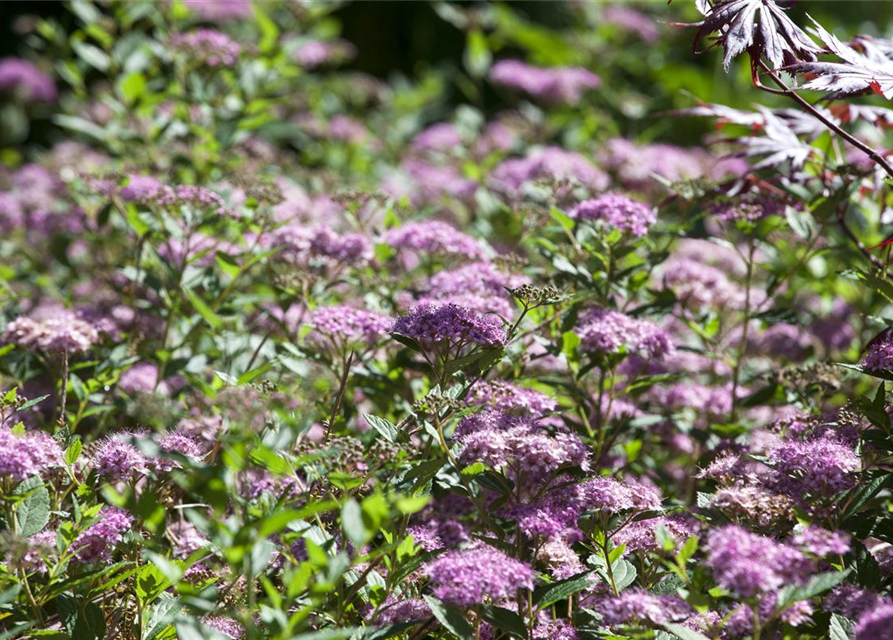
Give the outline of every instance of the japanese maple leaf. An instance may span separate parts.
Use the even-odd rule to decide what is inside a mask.
[[[694,26],[699,27],[695,40],[695,47],[701,39],[717,31],[716,43],[724,48],[724,67],[727,72],[732,59],[744,52],[749,54],[753,67],[764,55],[776,69],[805,59],[812,61],[821,50],[786,14],[784,9],[774,0],[722,0],[709,9],[703,21]]]
[[[790,124],[776,115],[771,111],[763,107],[758,108],[764,119],[763,128],[763,136],[753,136],[737,140],[745,147],[744,155],[748,157],[764,157],[754,165],[754,170],[766,167],[776,167],[785,163],[789,163],[793,169],[801,169],[809,157],[821,157],[819,150],[801,140]]]
[[[811,79],[803,86],[808,89],[833,92],[842,95],[873,91],[888,99],[893,99],[893,62],[885,53],[891,49],[891,43],[863,39],[859,41],[861,52],[842,42],[817,23],[814,31],[831,53],[837,56],[842,62],[808,61],[791,65],[790,70],[808,75]]]

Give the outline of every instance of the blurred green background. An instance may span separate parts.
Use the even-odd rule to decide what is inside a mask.
[[[469,102],[491,114],[506,108],[505,95],[486,85],[477,88],[472,97],[459,79],[466,47],[466,33],[442,17],[444,5],[472,11],[504,6],[521,19],[548,34],[579,23],[580,6],[596,10],[607,5],[623,5],[645,13],[658,23],[661,39],[651,44],[621,39],[611,42],[603,64],[599,64],[598,45],[594,46],[595,70],[604,79],[600,108],[607,107],[616,123],[617,132],[647,140],[659,139],[683,145],[694,144],[712,130],[709,121],[661,117],[670,110],[694,105],[695,99],[747,108],[755,102],[775,106],[782,104],[779,98],[757,91],[751,86],[747,63],[741,57],[728,75],[723,72],[718,51],[695,56],[692,46],[693,30],[670,24],[674,22],[695,22],[699,17],[692,0],[636,2],[563,2],[552,0],[494,3],[403,1],[362,0],[340,4],[331,16],[340,24],[342,37],[355,45],[358,53],[344,68],[361,71],[389,81],[402,76],[413,81],[435,72],[447,79],[446,107]],[[804,0],[789,5],[792,18],[799,24],[808,26],[810,14],[844,40],[857,33],[893,37],[893,0]],[[74,21],[62,2],[7,0],[0,2],[0,57],[25,53],[35,16],[52,17],[64,26]],[[510,40],[494,53],[494,58],[532,57]],[[43,127],[36,126],[29,141],[40,143]],[[542,64],[549,61],[532,59]]]

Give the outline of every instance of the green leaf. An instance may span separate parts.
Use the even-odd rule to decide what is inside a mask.
[[[74,464],[79,458],[83,448],[82,442],[80,438],[75,438],[65,453],[65,461],[69,466]]]
[[[71,46],[80,58],[88,64],[101,71],[108,71],[110,64],[110,60],[108,55],[96,46],[80,41],[72,40]]]
[[[481,605],[480,610],[482,618],[498,629],[512,635],[526,640],[527,636],[527,629],[523,619],[515,612],[504,608],[491,605]]]
[[[341,512],[342,526],[346,535],[354,545],[361,546],[367,542],[369,536],[364,523],[362,509],[359,503],[355,499],[350,499],[344,503]]]
[[[829,640],[851,640],[854,636],[854,625],[850,620],[838,614],[832,613],[829,627]]]
[[[223,322],[199,296],[193,291],[184,286],[183,290],[195,309],[210,326],[214,329],[218,329],[223,326]]]
[[[39,477],[34,476],[19,484],[16,490],[17,494],[28,494],[16,507],[16,520],[18,534],[23,537],[29,537],[43,530],[49,521],[50,502],[48,490]]]
[[[621,591],[632,584],[636,580],[637,572],[635,566],[631,563],[624,559],[620,559],[612,567],[614,582],[618,590]]]
[[[153,640],[160,635],[172,625],[177,614],[182,610],[183,606],[179,599],[168,594],[162,594],[159,599],[159,602],[149,609],[147,620],[143,629],[142,640]]]
[[[486,37],[480,29],[473,29],[468,32],[466,47],[464,54],[464,64],[469,73],[475,77],[483,77],[491,65],[492,57]]]
[[[592,582],[589,577],[592,571],[590,571],[571,577],[559,582],[541,587],[534,592],[533,601],[537,606],[537,610],[541,610],[557,602],[565,599],[574,594],[584,590],[591,586]]]
[[[678,624],[667,623],[662,626],[665,629],[681,640],[709,640],[705,635]]]
[[[118,90],[125,103],[129,105],[134,103],[144,94],[147,84],[145,76],[141,73],[137,71],[126,75],[121,78],[118,84]]]
[[[893,381],[893,376],[890,372],[870,370],[860,365],[855,365],[847,363],[832,363],[839,367],[854,371],[883,380]]]
[[[70,638],[81,640],[101,640],[105,637],[106,625],[102,610],[96,603],[86,602],[69,595],[60,595],[56,601],[60,619],[67,630]]]
[[[376,430],[383,437],[390,442],[393,443],[397,442],[399,433],[395,425],[389,421],[383,418],[368,414],[364,414],[366,422]]]
[[[50,393],[36,398],[31,399],[25,402],[20,406],[17,409],[18,412],[24,411],[38,404],[46,399],[50,397]]]
[[[460,640],[472,640],[474,635],[473,629],[465,619],[461,612],[451,607],[428,595],[422,595],[435,618],[440,622],[442,626],[454,636]]]
[[[569,231],[574,229],[576,223],[575,223],[574,219],[556,207],[550,207],[550,217],[554,220],[564,229]]]
[[[785,608],[799,601],[806,600],[823,593],[829,590],[844,580],[849,573],[849,569],[845,571],[839,571],[821,573],[812,577],[803,585],[793,585],[786,587],[779,591],[778,596],[778,602],[779,608]]]

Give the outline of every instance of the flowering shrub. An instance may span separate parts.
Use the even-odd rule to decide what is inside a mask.
[[[33,18],[24,57],[0,59],[3,123],[0,177],[0,629],[3,637],[138,640],[217,638],[282,640],[704,638],[890,638],[893,621],[893,434],[886,385],[893,377],[890,165],[883,132],[893,124],[893,42],[863,35],[845,42],[817,23],[804,27],[776,0],[720,0],[646,8],[570,2],[565,29],[548,28],[503,5],[433,5],[467,43],[460,68],[389,82],[337,67],[360,53],[338,35],[334,4],[201,0],[148,3],[72,1],[65,20]],[[648,65],[623,53],[623,43],[645,52],[700,9],[692,38],[722,48],[725,69],[748,53],[754,93],[767,101],[751,110],[703,102],[661,117],[679,123],[710,116],[729,135],[709,147],[682,147],[635,138],[633,89],[618,99],[623,74],[644,85]]]

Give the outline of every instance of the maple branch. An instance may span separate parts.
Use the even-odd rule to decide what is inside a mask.
[[[843,129],[828,118],[784,82],[764,61],[760,60],[759,65],[782,90],[781,92],[794,100],[814,117],[839,136],[864,153],[883,169],[887,175],[893,178],[893,167],[875,150]],[[759,85],[764,90],[775,92]]]

